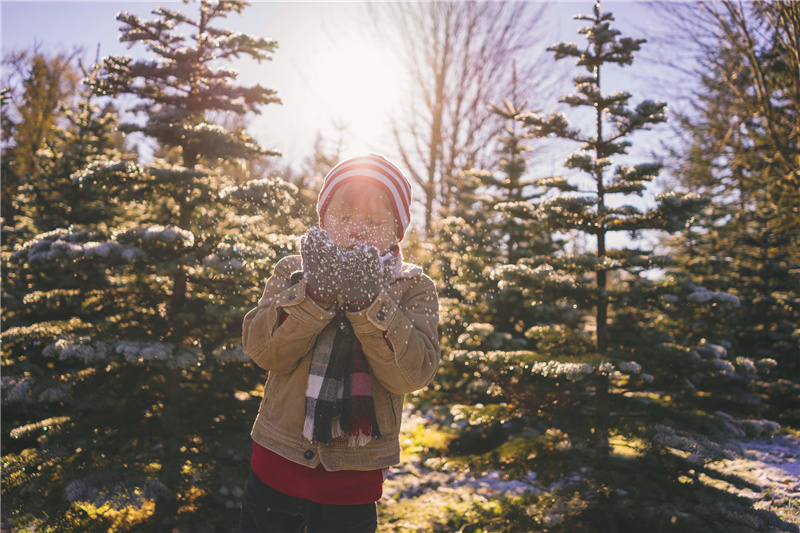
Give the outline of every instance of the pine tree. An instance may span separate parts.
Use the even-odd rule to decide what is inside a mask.
[[[632,244],[612,249],[607,238],[615,232],[679,231],[704,203],[697,195],[659,194],[652,209],[636,207],[631,197],[642,194],[661,168],[657,163],[613,164],[628,153],[635,133],[665,121],[665,104],[645,100],[632,109],[630,93],[603,94],[600,77],[611,66],[628,66],[644,41],[623,37],[610,25],[614,18],[596,3],[593,14],[575,17],[591,24],[581,30],[589,45],[562,43],[550,48],[558,58],[572,58],[589,73],[576,77],[576,92],[560,100],[572,108],[588,108],[594,119],[588,133],[571,125],[564,114],[521,113],[516,117],[528,125],[531,137],[555,136],[582,146],[564,162],[571,174],[540,179],[535,184],[553,187],[559,194],[531,203],[509,203],[501,206],[510,216],[529,217],[551,231],[592,238],[593,250],[528,256],[514,264],[496,264],[488,270],[501,286],[521,287],[526,306],[549,310],[549,317],[525,329],[526,348],[490,344],[481,333],[491,330],[478,323],[465,326],[465,332],[446,354],[445,376],[456,383],[439,401],[455,403],[446,422],[458,428],[442,458],[432,463],[480,472],[496,468],[508,476],[537,475],[545,492],[504,513],[526,521],[520,530],[554,526],[556,531],[722,531],[755,525],[755,530],[794,530],[771,513],[749,509],[749,505],[703,483],[699,475],[720,478],[709,465],[718,459],[736,457],[737,438],[773,431],[777,424],[747,417],[755,395],[750,387],[768,368],[732,358],[723,346],[698,335],[683,339],[670,328],[690,314],[716,320],[738,302],[735,297],[670,279],[654,282],[642,274],[669,261]],[[469,323],[470,315],[463,311],[456,322]]]
[[[158,141],[160,155],[147,164],[123,160],[96,160],[72,176],[84,188],[103,191],[107,205],[103,221],[49,231],[19,246],[11,258],[28,279],[24,323],[3,332],[4,383],[4,458],[3,497],[16,525],[63,531],[98,531],[140,524],[141,530],[162,531],[177,527],[198,530],[228,529],[234,524],[248,455],[250,417],[264,376],[241,363],[246,360],[239,344],[242,315],[255,299],[271,264],[293,248],[295,224],[290,214],[297,188],[275,177],[239,183],[215,170],[222,162],[274,154],[261,148],[242,131],[230,132],[206,122],[206,113],[223,110],[245,115],[278,100],[274,91],[259,86],[242,87],[235,84],[236,73],[222,65],[233,57],[269,58],[277,43],[219,28],[214,23],[232,13],[241,13],[248,2],[203,0],[193,16],[161,7],[150,22],[121,12],[121,41],[144,45],[154,59],[105,58],[99,76],[89,82],[96,95],[135,95],[141,120],[120,129],[142,132]],[[179,26],[192,29],[191,41],[176,30]],[[13,426],[5,422],[13,407]]]

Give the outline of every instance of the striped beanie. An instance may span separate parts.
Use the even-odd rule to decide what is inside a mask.
[[[341,162],[331,169],[324,179],[317,203],[317,211],[321,220],[323,215],[334,192],[338,186],[348,182],[355,181],[370,183],[379,187],[386,192],[391,202],[398,228],[398,241],[402,240],[404,234],[410,223],[410,206],[412,194],[411,185],[397,166],[381,155],[375,154],[353,157]]]

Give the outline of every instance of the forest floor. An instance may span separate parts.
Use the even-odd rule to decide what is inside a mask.
[[[780,434],[762,439],[742,441],[743,455],[737,459],[721,461],[712,465],[713,469],[725,474],[733,474],[751,483],[753,487],[740,488],[729,484],[719,487],[752,500],[754,508],[773,511],[785,521],[800,525],[800,435],[796,434]]]
[[[468,471],[428,468],[420,453],[415,453],[414,440],[419,438],[420,430],[432,422],[416,411],[406,410],[401,438],[404,450],[401,464],[393,468],[384,485],[384,495],[381,501],[387,508],[385,512],[396,519],[393,525],[393,531],[417,530],[413,509],[424,509],[426,513],[443,515],[427,517],[440,523],[447,521],[445,513],[452,512],[474,513],[475,509],[488,509],[498,501],[528,494],[535,494],[559,488],[552,485],[545,487],[538,481],[536,473],[531,471],[524,479],[506,480],[499,472],[489,472],[478,478]],[[742,455],[736,459],[724,460],[705,466],[722,474],[729,474],[745,482],[735,485],[704,476],[706,483],[725,491],[751,500],[753,508],[772,512],[788,523],[800,526],[800,432],[784,432],[771,437],[741,441]],[[578,471],[571,480],[563,480],[564,485],[576,481],[582,475]]]

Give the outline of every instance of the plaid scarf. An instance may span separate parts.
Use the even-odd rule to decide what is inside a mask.
[[[306,412],[303,436],[311,442],[329,443],[334,439],[346,434],[350,436],[349,446],[359,446],[367,444],[372,438],[380,439],[381,435],[375,413],[370,380],[368,363],[362,351],[361,345],[355,336],[352,326],[340,309],[334,318],[320,333],[314,346],[306,393]]]

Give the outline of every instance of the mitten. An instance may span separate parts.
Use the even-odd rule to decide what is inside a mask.
[[[376,298],[380,291],[383,279],[378,249],[373,246],[358,244],[351,250],[344,254],[344,267],[341,286],[341,295],[348,303],[348,307],[355,310],[364,309]]]
[[[313,298],[323,303],[332,303],[336,301],[340,291],[340,281],[343,269],[343,256],[331,239],[328,233],[320,228],[313,227],[300,240],[300,250],[302,261],[302,266],[307,282],[307,288]]]

